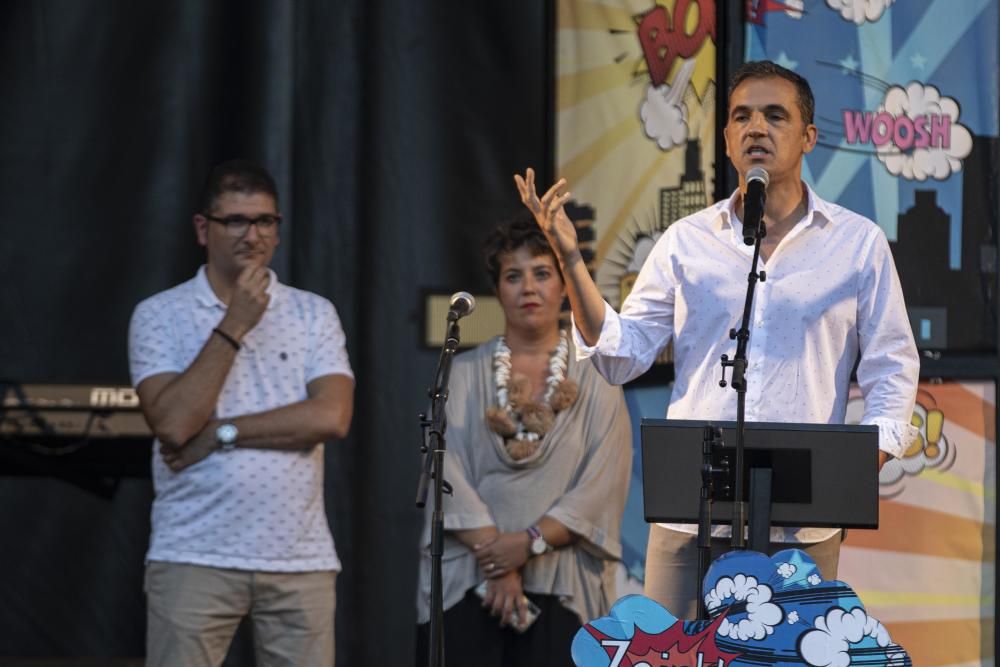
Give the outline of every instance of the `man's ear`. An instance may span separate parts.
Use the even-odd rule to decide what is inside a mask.
[[[194,214],[192,221],[196,234],[198,244],[202,246],[207,246],[208,226],[211,222],[201,214]]]
[[[818,139],[818,132],[817,127],[813,124],[808,124],[805,129],[803,148],[803,153],[809,153],[814,149]]]

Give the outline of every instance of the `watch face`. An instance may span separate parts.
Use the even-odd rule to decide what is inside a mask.
[[[218,442],[222,444],[232,444],[236,440],[238,433],[237,428],[231,422],[218,427],[216,433]]]
[[[546,552],[546,544],[543,538],[540,537],[533,540],[531,546],[531,550],[534,555],[540,555]]]

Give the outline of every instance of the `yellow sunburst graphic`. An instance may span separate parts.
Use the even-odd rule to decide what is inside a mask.
[[[687,0],[596,2],[559,0],[557,20],[557,175],[567,178],[575,203],[593,211],[595,265],[597,281],[609,303],[619,308],[633,278],[637,239],[657,234],[678,219],[710,204],[715,144],[716,83],[715,4],[712,0]]]

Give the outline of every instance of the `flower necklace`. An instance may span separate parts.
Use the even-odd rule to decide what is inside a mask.
[[[573,404],[576,400],[578,389],[576,383],[571,379],[566,378],[569,352],[568,338],[565,331],[561,331],[559,344],[550,356],[545,392],[541,401],[530,401],[530,383],[527,377],[521,374],[512,374],[511,352],[502,336],[498,339],[493,355],[494,380],[497,388],[497,405],[486,409],[486,420],[490,428],[504,438],[504,445],[512,459],[519,460],[529,457],[537,451],[545,434],[552,428],[557,413]]]

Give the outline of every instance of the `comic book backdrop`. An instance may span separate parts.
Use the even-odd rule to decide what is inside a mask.
[[[812,85],[816,99],[817,148],[805,159],[804,178],[820,195],[873,219],[885,230],[892,247],[919,347],[953,351],[996,351],[996,305],[998,130],[998,4],[987,0],[899,2],[892,0],[803,0],[779,2],[760,0],[751,4],[746,37],[746,59],[770,59],[803,75]]]
[[[804,178],[817,192],[878,222],[891,242],[918,344],[922,349],[996,353],[996,260],[998,153],[998,8],[987,0],[896,2],[887,0],[756,0],[746,3],[746,59],[771,59],[805,76],[814,88],[819,145],[805,160]],[[568,178],[573,197],[569,211],[578,224],[590,266],[606,299],[619,308],[655,240],[672,222],[729,193],[714,191],[718,96],[715,0],[622,0],[599,3],[565,0],[557,3],[556,174]],[[992,664],[994,639],[995,491],[995,385],[992,381],[922,384],[913,418],[923,439],[882,473],[881,530],[850,532],[842,552],[841,575],[919,665]],[[626,389],[636,437],[633,480],[623,528],[627,575],[622,576],[622,593],[641,591],[647,530],[643,517],[638,423],[642,416],[663,417],[669,386],[645,386]],[[853,396],[848,420],[860,416],[860,396]]]

